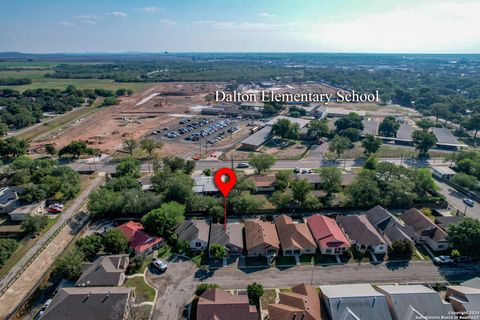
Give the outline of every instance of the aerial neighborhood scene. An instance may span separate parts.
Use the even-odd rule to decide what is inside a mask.
[[[325,1],[321,0],[166,1],[162,0],[113,1],[4,0],[0,10],[0,319],[85,320],[381,320],[480,319],[480,36],[480,0]]]

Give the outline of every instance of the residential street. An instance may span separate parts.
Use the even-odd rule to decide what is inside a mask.
[[[463,213],[465,212],[467,216],[478,219],[480,219],[480,203],[476,202],[473,207],[468,206],[462,201],[466,196],[452,187],[440,181],[436,180],[437,184],[440,188],[439,192],[446,197],[449,204],[456,209]]]
[[[19,303],[22,303],[23,299],[33,292],[37,284],[76,234],[79,226],[83,224],[83,221],[86,216],[80,217],[74,215],[85,205],[89,194],[104,181],[104,175],[98,175],[90,184],[74,201],[65,211],[57,222],[22,258],[2,279],[0,283],[2,289],[6,287],[11,280],[14,279],[6,291],[0,295],[0,319],[6,319],[15,310]],[[46,244],[48,240],[57,230],[61,230],[54,238],[29,265],[29,263],[32,257]],[[62,228],[65,222],[72,218],[74,217],[72,221],[68,223]]]
[[[168,270],[163,274],[147,272],[147,277],[150,283],[158,289],[158,296],[155,306],[153,319],[175,319],[178,314],[179,319],[184,319],[182,315],[186,305],[192,297],[197,284],[204,282],[215,283],[225,289],[243,289],[253,282],[259,282],[266,288],[286,288],[301,283],[310,283],[316,286],[330,284],[355,283],[432,283],[450,281],[463,281],[480,275],[480,265],[467,265],[463,267],[438,267],[429,261],[418,261],[407,263],[397,262],[374,265],[369,263],[325,266],[300,266],[280,270],[276,268],[260,269],[245,269],[241,270],[234,267],[223,268],[213,271],[200,270],[190,261],[170,262]]]

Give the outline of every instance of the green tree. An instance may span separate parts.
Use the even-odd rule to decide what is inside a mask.
[[[428,131],[429,129],[435,125],[436,124],[432,121],[428,119],[422,119],[418,121],[417,120],[416,125],[424,131]]]
[[[364,126],[361,118],[357,113],[353,112],[352,112],[348,114],[348,116],[338,119],[335,123],[336,128],[339,133],[348,128],[352,128],[360,130],[363,130]]]
[[[474,191],[478,188],[478,181],[476,177],[474,176],[463,173],[456,173],[450,180],[461,187]]]
[[[0,137],[2,137],[6,135],[7,135],[7,134],[9,130],[9,128],[7,124],[2,121],[0,121]]]
[[[322,167],[320,170],[321,185],[322,189],[326,192],[328,198],[333,193],[339,192],[341,190],[342,178],[342,174],[339,168],[333,167]]]
[[[282,118],[275,121],[277,122],[272,125],[271,133],[276,136],[278,136],[282,138],[282,140],[287,139],[298,139],[300,129],[298,124],[297,123],[293,123],[288,119]]]
[[[351,142],[348,138],[337,135],[330,141],[329,147],[329,151],[334,153],[336,155],[335,160],[336,161],[349,147]]]
[[[4,139],[0,139],[0,157],[11,158],[15,158],[21,155],[22,155],[26,154],[29,144],[26,140],[15,138],[17,137],[12,136]]]
[[[392,244],[388,249],[389,258],[391,259],[394,258],[409,259],[412,257],[414,249],[412,242],[411,242],[407,240],[397,240],[392,243]]]
[[[262,171],[266,171],[272,167],[275,163],[276,162],[276,158],[272,155],[265,153],[257,153],[259,154],[251,153],[249,159],[249,164],[255,168],[258,175],[260,175]]]
[[[220,288],[219,287],[217,284],[206,283],[202,283],[202,284],[197,285],[195,292],[196,297],[197,296],[200,296],[206,291],[210,289]]]
[[[452,243],[453,247],[459,251],[463,255],[475,257],[480,257],[480,246],[477,244],[480,243],[480,221],[469,217],[465,217],[461,222],[455,225],[450,226],[448,230],[448,234],[450,243]]]
[[[165,188],[163,191],[164,201],[173,201],[184,204],[188,203],[194,196],[192,188],[194,183],[192,178],[188,175],[184,174],[176,174],[171,176],[166,180],[165,184]]]
[[[425,196],[437,190],[438,188],[432,176],[431,171],[427,168],[420,168],[412,171],[411,176],[414,183],[414,190],[418,195]]]
[[[364,149],[364,151],[365,155],[369,156],[372,154],[377,152],[380,148],[382,144],[382,140],[379,138],[369,134],[367,134],[364,139],[363,139],[361,144]]]
[[[89,148],[88,147],[85,141],[73,141],[59,150],[59,157],[63,157],[65,155],[69,155],[77,159],[82,155],[91,153],[91,149]]]
[[[250,303],[259,306],[260,300],[264,293],[264,289],[262,285],[259,283],[255,282],[253,283],[248,285],[247,288],[247,293]]]
[[[375,170],[377,166],[378,162],[378,160],[374,155],[370,155],[366,161],[365,162],[363,166],[363,168],[370,170]]]
[[[320,209],[323,206],[318,197],[316,196],[311,192],[309,192],[306,197],[304,201],[301,204],[301,208],[304,210],[311,211]]]
[[[14,239],[6,238],[0,238],[0,267],[4,265],[4,264],[16,250],[18,246],[18,241]]]
[[[116,254],[127,253],[129,248],[128,244],[128,240],[124,234],[120,231],[116,229],[111,229],[109,230],[108,230],[104,238],[104,242],[103,243],[105,251],[110,254]]]
[[[22,221],[21,226],[22,230],[27,233],[34,235],[36,235],[48,225],[48,217],[44,215],[29,215],[26,219]]]
[[[328,122],[325,118],[321,120],[313,120],[309,123],[308,128],[307,135],[312,138],[312,140],[318,143],[323,138],[328,136],[330,132],[330,130],[328,126]]]
[[[218,222],[219,221],[223,218],[224,214],[224,209],[222,206],[216,205],[208,209],[208,213],[211,218],[214,222]]]
[[[129,156],[123,158],[117,166],[116,169],[116,175],[122,177],[140,178],[140,161]]]
[[[292,191],[293,199],[301,203],[305,200],[307,196],[312,189],[312,187],[308,182],[306,179],[296,179],[292,181],[291,186]]]
[[[396,119],[392,116],[388,116],[384,118],[384,119],[379,125],[378,129],[380,134],[387,137],[395,137],[400,126],[400,125]]]
[[[294,201],[293,196],[291,191],[287,190],[288,191],[275,191],[270,198],[270,202],[275,205],[276,208],[280,210],[282,209],[286,209],[291,207],[293,202]]]
[[[380,189],[376,180],[374,173],[369,170],[364,170],[355,178],[351,185],[346,188],[345,192],[348,198],[349,205],[359,207],[372,207],[379,203],[380,197]]]
[[[102,248],[103,246],[103,238],[100,236],[95,234],[93,235],[87,236],[80,239],[75,242],[75,246],[79,249],[88,260],[92,261],[92,260]]]
[[[146,151],[149,157],[148,159],[148,163],[149,173],[150,171],[150,163],[152,159],[154,151],[157,149],[160,149],[162,146],[162,144],[152,139],[144,139],[140,141],[140,146],[142,150]]]
[[[246,193],[239,195],[232,195],[228,197],[227,202],[228,206],[234,211],[232,212],[245,214],[257,212],[264,204],[263,200]]]
[[[161,207],[153,210],[146,214],[141,220],[144,227],[147,232],[151,233],[156,235],[165,237],[167,240],[171,241],[174,234],[175,227],[179,224],[183,222],[184,218],[185,210],[185,206],[176,202],[169,202],[161,205]]]
[[[470,117],[465,121],[464,126],[466,130],[474,131],[474,140],[476,139],[478,132],[480,129],[480,113],[476,113]]]
[[[247,176],[243,174],[237,174],[237,180],[235,185],[232,191],[239,195],[243,193],[244,192],[254,192],[256,189],[255,182]]]
[[[292,180],[292,174],[287,170],[283,170],[276,172],[274,186],[275,190],[280,191],[285,191],[289,186]]]
[[[429,132],[426,132],[421,130],[417,130],[413,132],[412,136],[414,145],[419,152],[419,156],[428,156],[428,151],[436,145],[437,140],[434,134]]]
[[[56,261],[55,266],[53,272],[58,275],[65,279],[72,281],[76,281],[81,274],[83,270],[83,265],[84,257],[82,252],[78,250],[74,249],[74,250],[69,251]]]
[[[430,111],[433,116],[435,116],[435,122],[438,122],[438,119],[441,118],[447,118],[449,110],[449,109],[447,105],[443,103],[435,103],[430,106]]]
[[[220,259],[226,256],[227,255],[227,251],[224,246],[220,245],[221,244],[213,243],[215,244],[211,245],[209,251],[210,255],[217,259]]]
[[[56,149],[54,145],[52,144],[47,144],[45,147],[45,152],[52,157],[55,155],[56,151]]]
[[[134,139],[126,139],[125,141],[124,139],[123,146],[124,150],[128,152],[131,157],[133,157],[133,153],[136,148],[138,147],[138,144],[136,140]]]

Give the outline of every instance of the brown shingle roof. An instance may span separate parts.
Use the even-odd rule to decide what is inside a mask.
[[[102,256],[89,265],[85,269],[75,284],[77,286],[118,286],[123,284],[124,274],[129,262],[129,257],[125,254],[118,254],[120,255]]]
[[[292,293],[280,293],[279,296],[280,300],[278,304],[268,304],[269,318],[273,320],[289,320],[293,319],[314,320],[321,320],[321,308],[319,296],[314,286],[305,284],[301,284],[292,288]]]
[[[258,314],[255,306],[250,305],[248,299],[248,295],[233,295],[220,289],[216,288],[214,289],[210,289],[204,292],[198,301],[197,310],[197,320],[258,320]]]
[[[447,233],[440,228],[420,211],[414,208],[404,211],[400,217],[407,225],[410,225],[418,236],[425,236],[430,238],[437,242],[447,239]]]
[[[270,246],[279,249],[280,244],[276,229],[274,224],[270,222],[266,222],[261,220],[247,220],[245,223],[245,231],[246,243],[247,251],[257,247],[261,245]]]
[[[340,216],[337,218],[337,222],[342,228],[351,240],[353,240],[360,244],[365,246],[374,245],[387,244],[384,240],[371,223],[370,223],[365,215],[349,215],[347,216]]]
[[[307,248],[316,248],[316,244],[306,223],[294,223],[292,219],[288,216],[284,215],[280,215],[275,218],[275,223],[277,230],[280,242],[283,248],[297,247],[302,249]]]

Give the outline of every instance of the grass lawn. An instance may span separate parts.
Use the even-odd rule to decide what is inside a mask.
[[[155,290],[147,284],[142,276],[136,276],[138,277],[128,278],[125,283],[125,286],[130,287],[135,287],[136,303],[140,303],[142,302],[149,301],[153,302],[155,297]]]
[[[296,265],[296,262],[294,257],[292,256],[280,256],[276,258],[275,263],[277,266],[280,265]]]
[[[158,251],[157,257],[160,258],[165,258],[171,255],[171,247],[167,245],[163,245]]]
[[[246,266],[266,266],[268,265],[266,257],[247,257],[246,256],[245,261]]]
[[[287,293],[291,293],[292,291],[292,289],[290,288],[282,288],[281,287],[280,292]]]
[[[139,270],[138,273],[144,273],[146,269],[150,264],[153,259],[153,257],[154,256],[150,255],[146,257],[145,257]]]
[[[208,255],[206,251],[201,251],[203,252],[199,254],[191,257],[192,261],[196,264],[197,267],[201,267],[207,265],[208,265]]]
[[[276,291],[273,289],[268,289],[270,290],[265,290],[263,295],[260,299],[260,303],[261,307],[262,310],[266,310],[269,304],[271,304],[275,303],[277,294],[276,295]]]
[[[7,86],[0,86],[0,89],[8,88],[22,92],[26,90],[42,88],[64,89],[69,85],[73,85],[80,89],[94,89],[98,88],[103,89],[116,90],[120,88],[132,89],[136,92],[144,89],[153,85],[153,83],[144,83],[140,82],[122,83],[111,80],[97,79],[70,79],[48,78],[43,75],[53,72],[53,70],[43,69],[33,70],[31,69],[27,70],[16,71],[14,70],[0,71],[0,78],[29,78],[33,81],[30,85]]]

